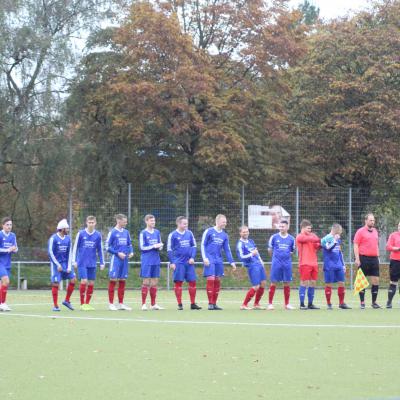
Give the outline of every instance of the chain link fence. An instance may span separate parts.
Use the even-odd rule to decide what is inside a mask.
[[[136,185],[128,184],[115,195],[109,196],[105,193],[102,198],[90,199],[81,198],[72,192],[69,197],[68,212],[72,237],[84,226],[87,215],[96,215],[98,223],[97,227],[102,233],[104,239],[115,223],[114,216],[118,213],[127,214],[129,223],[128,228],[134,243],[135,253],[132,266],[132,275],[127,285],[135,288],[140,286],[139,269],[138,234],[145,227],[143,219],[146,214],[154,214],[165,243],[169,233],[176,228],[175,223],[176,216],[183,215],[189,217],[189,225],[194,234],[199,246],[203,231],[214,224],[215,214],[226,214],[228,221],[227,231],[230,236],[231,247],[235,257],[235,245],[238,238],[238,228],[242,225],[249,225],[251,236],[256,242],[262,257],[266,262],[270,261],[267,251],[267,243],[270,236],[276,232],[276,226],[280,219],[290,220],[290,232],[294,235],[298,234],[300,221],[307,218],[312,222],[314,231],[321,237],[329,232],[332,223],[340,223],[343,227],[343,251],[348,267],[348,281],[350,286],[353,276],[352,262],[353,258],[352,240],[357,229],[363,225],[364,215],[368,212],[375,213],[378,229],[380,233],[380,247],[381,261],[383,265],[389,261],[385,246],[388,235],[395,230],[400,219],[400,199],[389,197],[385,192],[346,188],[284,188],[269,190],[254,190],[245,186],[230,189],[208,186],[204,188],[181,185]],[[48,266],[31,263],[34,261],[46,261],[45,242],[42,249],[35,249],[31,258],[27,257],[28,251],[23,252],[15,262],[20,261],[19,279],[15,275],[13,283],[16,286],[28,279],[28,287],[47,287],[49,283]],[[247,283],[245,270],[239,270],[235,276],[229,272],[225,283],[231,287],[246,287]],[[160,285],[169,288],[169,276],[167,272],[167,255],[165,249],[161,254],[164,269]],[[101,272],[100,277],[100,287],[107,281],[106,272]],[[387,269],[382,267],[383,282],[387,280]],[[295,286],[298,279],[296,271],[294,279]],[[196,261],[200,261],[200,249]],[[21,261],[32,261],[28,265]],[[198,265],[200,276],[201,266]]]

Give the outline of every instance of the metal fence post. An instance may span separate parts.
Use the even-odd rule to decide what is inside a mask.
[[[300,234],[299,233],[299,223],[300,225],[299,216],[300,198],[299,195],[299,187],[296,187],[296,222],[296,235]]]
[[[71,188],[69,195],[69,220],[70,232],[71,238],[73,235],[73,189]]]
[[[189,187],[190,186],[186,185],[186,189],[185,204],[185,214],[186,218],[189,218]]]
[[[167,266],[167,289],[169,292],[170,288],[170,264],[168,261]]]
[[[21,272],[20,274],[20,262],[17,262],[17,290],[20,290]]]
[[[245,190],[244,185],[242,185],[241,192],[241,224],[242,226],[245,225]]]
[[[352,258],[352,189],[350,186],[348,194],[348,261],[350,264],[350,288],[352,288],[354,277]]]
[[[128,219],[128,223],[131,224],[131,183],[128,183],[128,200],[127,205],[128,209],[127,212]]]

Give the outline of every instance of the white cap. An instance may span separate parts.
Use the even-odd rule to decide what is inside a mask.
[[[61,222],[60,220],[57,226],[57,230],[68,229],[69,227],[68,223],[66,219],[62,219]]]

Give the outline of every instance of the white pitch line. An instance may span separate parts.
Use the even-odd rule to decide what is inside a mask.
[[[95,321],[131,322],[136,323],[176,324],[191,325],[210,325],[233,326],[244,326],[267,327],[305,328],[338,328],[361,329],[400,329],[400,325],[364,325],[348,324],[303,324],[281,323],[270,323],[223,321],[210,321],[176,320],[164,320],[120,318],[88,317],[61,316],[55,315],[23,314],[8,312],[3,312],[0,315],[4,317],[20,317],[44,319],[57,319]]]

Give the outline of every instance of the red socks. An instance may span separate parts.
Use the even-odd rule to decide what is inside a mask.
[[[6,303],[6,299],[7,295],[8,285],[1,284],[0,291],[0,303]]]
[[[340,287],[339,285],[338,290],[339,304],[343,304],[344,303],[345,291],[345,287]]]
[[[290,294],[290,286],[284,286],[283,291],[284,289],[284,298],[285,306],[289,304]]]
[[[195,304],[196,290],[196,281],[190,281],[188,284],[188,290],[190,298],[190,300],[191,304]]]
[[[70,298],[74,290],[75,284],[70,282],[68,285],[66,294],[65,301],[70,301]]]
[[[256,291],[253,287],[249,289],[244,300],[243,305],[247,306],[249,302],[254,296],[256,293]]]
[[[108,291],[109,299],[109,303],[112,304],[113,304],[114,300],[114,292],[116,284],[116,281],[110,281],[109,284]]]
[[[276,287],[275,285],[271,285],[269,289],[269,304],[272,304],[275,293]]]
[[[123,304],[124,297],[125,291],[126,281],[124,280],[119,280],[118,293],[118,300],[120,304]]]
[[[85,301],[85,295],[87,286],[86,283],[81,283],[79,287],[80,297],[80,304],[83,305]]]
[[[261,285],[256,292],[255,300],[254,304],[257,305],[258,305],[263,295],[265,290],[263,286],[262,288]]]
[[[86,295],[86,304],[89,304],[92,297],[93,292],[94,288],[94,285],[88,285]]]
[[[175,294],[178,304],[182,304],[182,286],[183,282],[181,281],[177,281],[175,282],[175,286],[174,288]]]
[[[157,287],[156,286],[152,286],[151,288],[150,286],[150,292],[151,304],[152,306],[156,304]]]
[[[143,285],[141,290],[142,298],[142,305],[146,303],[146,299],[148,294],[149,287],[144,285]]]
[[[214,282],[214,287],[213,300],[213,304],[216,304],[219,295],[221,284],[221,280],[220,282],[219,278],[216,278]]]
[[[325,294],[326,300],[328,305],[331,304],[332,287],[328,286],[326,286],[325,289]]]
[[[214,280],[207,280],[206,284],[206,288],[208,300],[209,304],[213,304],[213,300],[214,286]]]
[[[53,299],[54,307],[58,307],[58,288],[59,290],[58,286],[52,286],[52,295]]]

